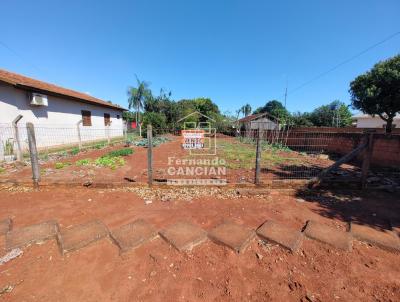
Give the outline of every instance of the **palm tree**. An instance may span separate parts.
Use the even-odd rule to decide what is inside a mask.
[[[252,108],[250,104],[245,104],[247,105],[242,106],[240,110],[241,110],[241,111],[244,115],[245,117],[249,115],[251,113],[252,109]]]
[[[144,81],[140,81],[136,75],[135,75],[137,83],[137,87],[131,87],[133,86],[128,87],[127,96],[128,94],[128,103],[129,109],[134,108],[135,108],[136,112],[136,123],[138,124],[139,128],[139,135],[141,136],[140,112],[141,108],[143,108],[143,104],[145,99],[151,97],[151,90],[147,87],[150,87],[148,83]]]

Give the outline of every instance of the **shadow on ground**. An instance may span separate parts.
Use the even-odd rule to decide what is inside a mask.
[[[341,220],[345,222],[354,222],[381,229],[400,228],[400,192],[392,193],[379,191],[361,190],[311,190],[299,189],[296,193],[296,197],[301,201],[317,203],[320,206],[312,210],[320,215],[328,218]]]

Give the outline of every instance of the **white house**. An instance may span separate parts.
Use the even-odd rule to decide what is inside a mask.
[[[14,73],[0,69],[0,156],[5,153],[6,148],[16,144],[16,132],[12,122],[17,122],[19,141],[23,148],[27,147],[26,122],[34,123],[38,148],[51,146],[75,143],[79,142],[79,137],[82,142],[123,135],[123,125],[122,114],[125,109],[109,102],[98,99],[87,94],[64,88]]]
[[[352,117],[354,123],[357,128],[384,128],[386,124],[386,121],[382,120],[378,115],[373,116],[366,114],[357,114]],[[400,128],[400,116],[398,113],[394,118],[393,123],[393,127],[396,128]]]

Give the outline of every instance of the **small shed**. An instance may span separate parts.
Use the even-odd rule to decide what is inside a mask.
[[[238,120],[238,128],[242,132],[252,132],[256,130],[263,130],[261,131],[270,130],[279,130],[279,119],[273,116],[266,112],[262,113],[250,115]]]

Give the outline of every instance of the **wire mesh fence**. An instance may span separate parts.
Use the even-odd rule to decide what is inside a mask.
[[[254,183],[256,170],[257,141],[259,145],[259,179],[262,184],[275,180],[312,179],[336,161],[335,152],[339,133],[314,130],[304,131],[296,129],[280,129],[276,127],[257,127],[257,129],[245,129],[220,132],[208,129],[187,129],[153,128],[153,175],[156,180],[165,181],[172,178],[225,179],[227,183]],[[137,182],[147,182],[147,151],[148,143],[146,129],[142,129],[140,138],[138,129],[127,130],[108,127],[99,128],[89,127],[36,126],[35,131],[37,149],[43,177],[51,181],[57,177],[66,183],[78,179],[100,180],[110,182],[132,181]],[[8,162],[16,159],[20,149],[24,162],[29,164],[29,152],[26,127],[20,126],[16,128],[11,125],[1,125],[0,130],[0,161]],[[123,148],[130,148],[132,152],[121,152],[122,155],[112,159],[106,156],[112,151],[117,151]],[[358,170],[351,165],[345,169]]]

